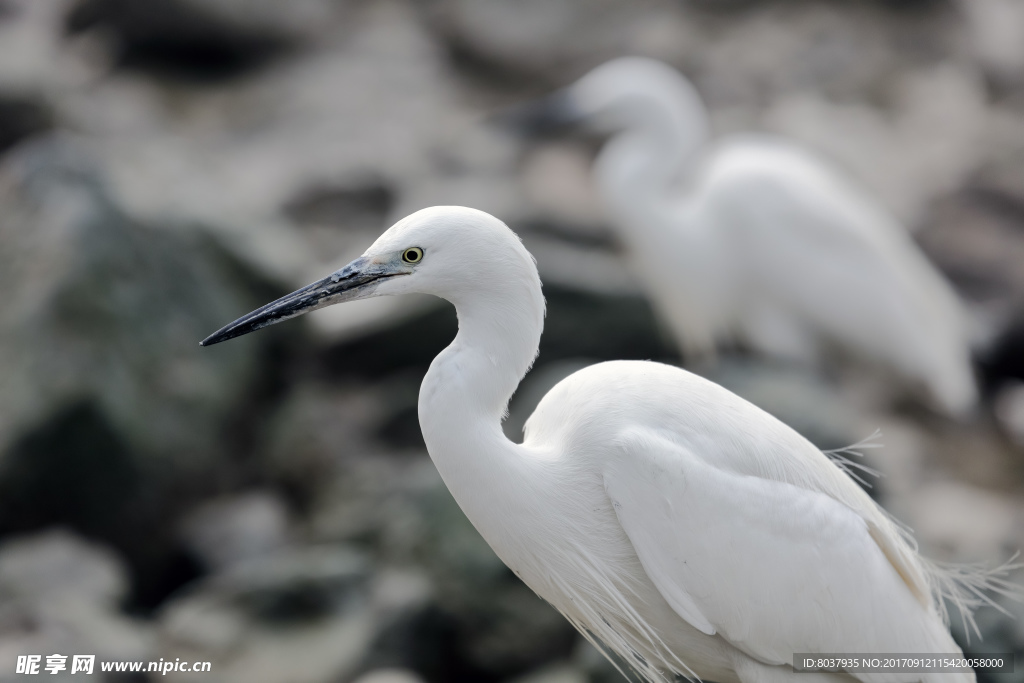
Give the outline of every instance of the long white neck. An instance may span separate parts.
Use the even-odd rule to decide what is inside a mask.
[[[696,209],[684,189],[684,181],[691,180],[706,145],[709,123],[701,101],[690,84],[681,84],[677,91],[647,101],[632,124],[608,141],[593,166],[595,179],[637,276],[644,282],[645,289],[686,354],[705,355],[713,352],[715,338],[723,328],[722,310],[728,294],[724,275],[713,267],[723,263],[714,226],[694,215]]]
[[[493,542],[481,524],[495,517],[494,512],[512,504],[520,472],[530,465],[524,448],[507,440],[500,427],[508,401],[535,358],[543,325],[544,304],[533,261],[526,264],[516,264],[515,271],[479,282],[473,290],[446,297],[456,306],[459,322],[459,331],[454,341],[434,359],[422,383],[419,398],[419,420],[428,451],[447,486],[467,515],[488,540]]]
[[[634,213],[640,207],[664,204],[672,189],[690,170],[706,144],[709,126],[707,114],[695,92],[688,88],[671,97],[649,100],[634,123],[617,134],[604,146],[594,165],[595,179],[611,210],[617,214]]]

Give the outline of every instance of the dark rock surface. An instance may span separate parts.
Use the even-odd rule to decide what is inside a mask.
[[[189,494],[213,488],[230,467],[223,461],[227,427],[254,386],[259,341],[245,343],[227,353],[195,354],[196,340],[249,304],[248,295],[224,254],[202,234],[161,230],[137,224],[114,203],[84,147],[57,136],[21,147],[6,158],[0,174],[0,240],[4,242],[0,280],[8,298],[0,316],[0,413],[0,527],[7,533],[22,532],[63,523],[111,543],[127,554],[137,571],[137,587],[144,602],[156,598],[174,561],[164,545],[171,521]]]

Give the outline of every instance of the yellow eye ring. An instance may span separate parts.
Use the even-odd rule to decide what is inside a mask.
[[[405,250],[402,255],[402,260],[407,263],[414,264],[419,262],[422,260],[424,253],[422,249],[418,247],[412,247]]]

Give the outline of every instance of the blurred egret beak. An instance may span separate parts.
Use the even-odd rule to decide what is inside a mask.
[[[566,90],[561,90],[540,99],[513,106],[496,113],[491,119],[494,123],[525,137],[540,137],[558,132],[581,121],[584,113],[575,105],[572,95]]]
[[[210,346],[332,304],[364,298],[372,292],[380,281],[389,278],[409,274],[412,270],[397,256],[382,263],[378,257],[360,257],[334,273],[264,306],[227,325],[200,342],[200,346]]]

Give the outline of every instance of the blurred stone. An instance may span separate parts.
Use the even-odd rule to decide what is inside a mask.
[[[3,366],[0,388],[0,443],[9,442],[12,433],[44,420],[57,407],[87,395],[98,403],[131,447],[198,465],[213,456],[222,423],[237,403],[255,365],[255,343],[242,339],[227,352],[198,349],[197,341],[248,308],[224,261],[213,248],[186,234],[170,234],[139,225],[117,207],[87,155],[66,140],[55,137],[23,148],[0,171],[0,203],[4,208],[0,231],[3,248],[2,286],[10,295],[0,317]]]
[[[333,233],[344,231],[368,234],[383,232],[388,226],[387,219],[391,217],[396,198],[394,189],[383,182],[364,179],[355,182],[333,186],[306,188],[297,196],[288,201],[282,210],[288,217],[298,224],[314,243],[322,243],[321,248],[331,249]]]
[[[288,539],[288,514],[284,503],[276,496],[267,492],[253,492],[223,499],[216,499],[205,503],[191,512],[182,524],[182,533],[186,547],[202,560],[207,569],[213,571],[224,570],[236,564],[268,556],[284,547]]]
[[[202,2],[194,0],[78,0],[69,11],[67,23],[72,32],[99,28],[116,37],[119,61],[126,65],[148,67],[161,71],[207,78],[232,75],[265,62],[291,44],[310,37],[331,23],[332,13],[339,4],[321,0],[301,0],[283,5],[272,0],[214,0]]]
[[[1001,135],[1003,129],[993,123],[982,79],[972,70],[961,65],[941,64],[928,69],[902,74],[889,86],[892,90],[892,107],[886,111],[859,101],[838,104],[808,91],[779,99],[764,115],[765,126],[804,144],[840,164],[911,229],[918,226],[930,201],[958,187],[980,166],[987,156],[1007,144]]]
[[[488,584],[505,579],[508,571],[464,515],[445,486],[432,462],[426,456],[397,458],[382,450],[355,454],[340,467],[328,485],[323,488],[313,505],[309,527],[314,538],[332,542],[358,542],[371,548],[376,558],[391,566],[415,566],[424,568],[433,585],[454,590],[465,584]]]
[[[461,623],[468,658],[480,668],[495,675],[504,673],[514,675],[533,670],[554,660],[563,659],[569,655],[576,640],[576,631],[562,616],[516,579],[514,584],[507,586],[496,586],[482,591],[470,601],[453,599],[445,604],[448,610],[454,604],[454,612]]]
[[[991,390],[999,394],[1005,389],[1011,402],[1006,408],[1012,409],[1015,387],[1024,381],[1024,308],[1019,311],[981,355],[980,364],[985,382]]]
[[[996,367],[1008,360],[1012,366],[1019,351],[1012,347],[1015,326],[1024,308],[1024,271],[1018,266],[1024,259],[1024,234],[1020,230],[1024,217],[1024,149],[1009,148],[997,159],[980,168],[965,186],[935,202],[924,225],[918,234],[921,244],[928,254],[947,274],[970,304],[979,344],[983,348],[982,363],[987,382],[995,381],[1001,371]]]
[[[93,66],[64,42],[63,15],[72,0],[49,0],[43,3],[32,0],[5,0],[3,15],[0,19],[0,91],[46,96],[69,95],[69,90],[79,86],[95,73]]]
[[[387,617],[404,611],[418,609],[433,599],[434,588],[432,583],[426,575],[418,569],[406,568],[384,567],[375,575],[374,593],[373,600],[381,614]]]
[[[752,2],[747,10],[733,13],[692,13],[703,17],[688,46],[698,86],[714,108],[754,105],[768,93],[781,94],[815,91],[833,101],[872,100],[891,83],[892,79],[923,65],[932,65],[960,46],[961,35],[956,17],[945,2],[924,1],[905,11],[893,7],[898,2],[826,3],[806,3]]]
[[[399,666],[413,669],[429,680],[449,680],[462,677],[504,677],[523,673],[568,654],[575,639],[575,631],[561,615],[535,595],[502,564],[468,521],[435,472],[433,488],[424,490],[405,513],[410,516],[405,534],[397,531],[401,523],[387,502],[376,509],[387,510],[394,530],[381,536],[392,543],[386,550],[395,562],[412,559],[424,567],[433,587],[431,601],[393,614],[378,636],[368,662],[374,666]],[[395,542],[405,538],[402,549]]]
[[[612,291],[598,295],[584,289],[562,286],[547,282],[544,287],[547,309],[544,332],[540,345],[539,363],[576,358],[592,358],[595,362],[606,360],[652,360],[675,363],[680,356],[666,330],[662,328],[647,300],[628,290]]]
[[[380,451],[361,452],[357,449],[341,462],[332,487],[322,491],[313,504],[309,528],[314,537],[325,540],[359,542],[372,549],[375,557],[391,566],[422,568],[400,582],[407,587],[376,599],[383,621],[364,662],[365,668],[402,667],[414,670],[428,680],[448,680],[465,676],[501,677],[519,674],[567,654],[575,633],[566,621],[510,573],[469,522],[444,485],[432,463],[424,455],[399,457]],[[397,601],[399,591],[406,596]]]
[[[964,561],[983,561],[988,562],[1024,545],[1024,504],[1015,497],[966,485],[953,481],[936,481],[920,487],[909,502],[914,509],[912,518],[904,520],[914,528],[916,537],[927,547],[939,550],[947,556]]]
[[[572,661],[586,673],[590,683],[617,683],[622,680],[623,675],[609,659],[593,645],[580,636],[573,652]]]
[[[602,201],[592,184],[590,173],[591,158],[578,147],[573,145],[552,143],[537,147],[524,159],[521,170],[524,193],[541,212],[557,221],[575,226],[585,235],[590,233],[608,240],[609,231]]]
[[[1024,446],[1024,383],[1019,380],[1011,380],[1003,385],[998,391],[993,401],[993,411],[1003,429],[1018,446]]]
[[[550,665],[514,680],[514,683],[589,683],[589,678],[583,670],[569,663],[560,663]]]
[[[229,349],[201,350],[196,342],[253,305],[243,294],[244,275],[217,248],[194,233],[158,231],[127,216],[104,186],[99,171],[83,147],[58,136],[22,145],[5,157],[0,175],[0,286],[8,294],[0,318],[0,528],[8,532],[23,531],[63,523],[113,544],[127,556],[136,571],[146,575],[134,588],[152,596],[162,591],[160,574],[168,566],[174,510],[187,500],[177,489],[182,486],[196,496],[212,483],[209,475],[227,466],[222,459],[226,424],[235,419],[251,385],[259,340],[240,340]]]
[[[981,169],[971,185],[975,187],[988,196],[990,200],[1002,204],[1004,208],[1008,209],[1024,207],[1024,150],[1020,147],[1012,147],[1001,151],[1002,153]]]
[[[351,387],[334,387],[318,382],[308,382],[300,385],[282,401],[264,427],[258,456],[269,475],[301,509],[307,509],[326,496],[333,496],[332,487],[337,477],[359,477],[352,471],[361,464],[363,458],[372,457],[382,449],[371,442],[373,432],[383,424],[387,415],[387,405],[374,387],[362,384]],[[346,490],[346,494],[359,497],[359,492]]]
[[[510,595],[503,587],[491,592],[489,604],[479,604],[470,610],[464,602],[445,597],[423,609],[409,611],[400,618],[392,619],[381,633],[370,653],[370,660],[374,666],[398,666],[414,670],[427,680],[482,680],[522,675],[554,661],[563,660],[571,651],[577,633],[563,617],[519,584],[524,592]]]
[[[310,521],[310,532],[319,539],[358,541],[371,549],[380,562],[392,567],[379,575],[373,597],[381,621],[363,662],[362,669],[405,667],[430,680],[448,680],[508,673],[508,666],[519,672],[534,662],[550,658],[552,625],[558,633],[566,623],[512,576],[464,516],[426,455],[397,457],[380,452],[361,453],[357,450],[344,460],[331,488],[319,496]]]
[[[21,140],[42,132],[51,128],[53,124],[53,117],[48,107],[36,98],[0,93],[0,155]]]
[[[557,288],[577,291],[589,295],[608,296],[613,300],[642,297],[643,291],[634,274],[630,271],[621,255],[604,244],[595,244],[592,238],[589,242],[573,227],[566,229],[563,225],[532,221],[517,226],[525,246],[534,256],[546,291]]]
[[[0,585],[6,597],[42,603],[60,603],[81,601],[109,608],[117,608],[127,593],[127,578],[125,570],[119,559],[107,549],[91,544],[64,530],[55,530],[31,536],[21,537],[6,541],[0,552]]]
[[[7,533],[28,531],[52,525],[66,525],[118,547],[133,566],[135,598],[145,604],[166,590],[165,581],[178,571],[170,550],[174,542],[167,532],[168,500],[156,491],[154,478],[143,476],[141,466],[111,424],[93,402],[79,402],[57,410],[42,426],[20,437],[6,450],[0,470],[0,529]]]
[[[883,490],[892,494],[886,501],[887,507],[912,528],[930,526],[930,522],[919,523],[915,516],[930,513],[930,507],[916,505],[919,495],[937,482],[954,482],[981,496],[990,495],[997,502],[1019,496],[1019,483],[1024,475],[1024,461],[1018,448],[999,431],[997,421],[981,414],[969,421],[954,422],[918,415],[916,420],[900,419],[890,414],[875,416],[880,419],[884,445],[873,462],[888,475],[882,481]]]
[[[1018,0],[959,0],[958,5],[966,20],[971,35],[973,52],[994,79],[1016,86],[1024,83],[1024,6]]]
[[[174,600],[168,610],[171,625],[172,630],[179,631],[174,625],[180,616],[179,607],[195,601],[218,604],[242,611],[255,621],[287,623],[318,619],[324,615],[345,611],[364,601],[370,568],[365,556],[348,549],[327,546],[290,549],[238,562],[186,591],[183,597]]]
[[[623,25],[635,12],[636,6],[615,0],[548,2],[537,0],[509,3],[498,0],[444,0],[434,4],[432,16],[435,26],[448,43],[457,64],[461,62],[468,68],[488,75],[488,80],[525,80],[527,74],[534,79],[551,77],[553,70],[566,67],[574,61],[614,51],[615,35],[623,35]]]
[[[95,654],[97,659],[96,672],[98,680],[114,680],[99,671],[99,662],[114,660],[142,660],[153,653],[153,636],[146,624],[129,618],[120,612],[120,602],[127,591],[126,571],[120,560],[109,550],[89,543],[65,531],[55,530],[28,537],[18,537],[8,540],[0,550],[0,681],[6,682],[20,679],[14,674],[17,655],[29,654]],[[55,680],[70,681],[76,678],[67,671]]]
[[[377,669],[363,674],[356,679],[353,683],[424,683],[422,678],[412,671],[405,669],[391,668],[393,669]]]
[[[328,683],[350,675],[362,657],[375,627],[369,596],[370,566],[362,555],[340,547],[307,547],[238,563],[227,570],[202,581],[170,600],[160,612],[161,651],[165,659],[175,657],[212,662],[212,670],[218,681],[241,683],[291,681],[298,683]],[[169,680],[187,680],[187,674],[170,674]]]

